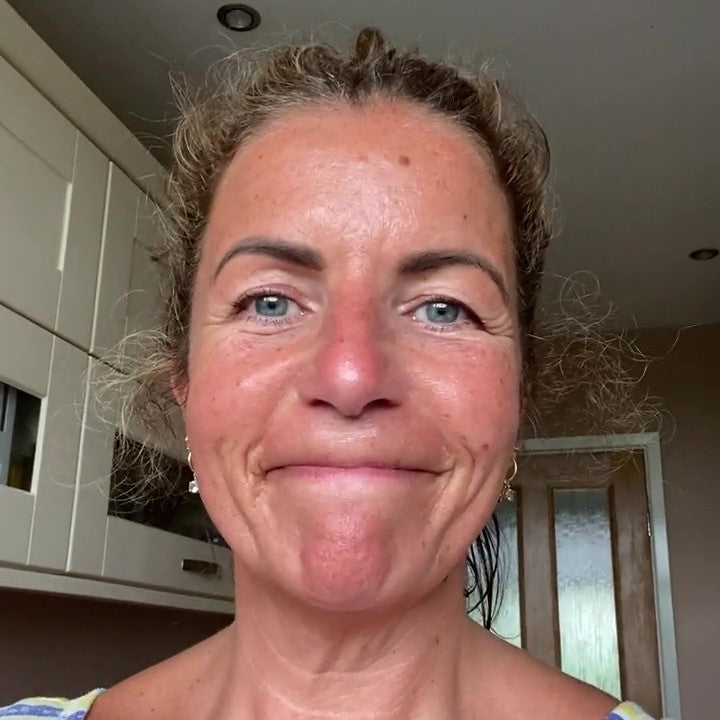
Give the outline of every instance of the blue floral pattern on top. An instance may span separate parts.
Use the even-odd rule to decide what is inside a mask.
[[[56,718],[60,720],[84,720],[93,702],[103,692],[103,688],[99,688],[75,699],[40,697],[23,699],[11,705],[0,708],[0,718],[12,718],[16,720],[21,720],[43,718]]]

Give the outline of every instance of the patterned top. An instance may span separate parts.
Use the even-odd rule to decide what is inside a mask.
[[[0,707],[0,720],[4,718],[12,718],[16,720],[31,720],[39,718],[56,718],[62,720],[83,720],[95,699],[99,696],[103,689],[96,689],[78,698],[73,699],[37,697],[24,699],[6,707]],[[635,703],[625,702],[620,705],[608,716],[606,720],[654,720]]]
[[[608,716],[607,720],[653,720],[641,707],[631,702],[625,702],[620,705]]]
[[[38,697],[23,699],[11,705],[0,707],[0,718],[13,718],[17,720],[22,720],[38,718],[56,718],[64,720],[83,720],[97,697],[103,692],[103,688],[98,688],[76,699]]]

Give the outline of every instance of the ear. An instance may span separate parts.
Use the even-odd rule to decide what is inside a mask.
[[[171,378],[171,388],[176,401],[179,407],[184,410],[187,398],[188,380],[186,374],[174,373]]]

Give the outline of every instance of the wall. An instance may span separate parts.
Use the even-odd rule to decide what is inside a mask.
[[[717,684],[720,679],[720,561],[716,552],[720,544],[720,325],[708,325],[682,331],[670,355],[650,366],[646,383],[652,393],[662,396],[675,422],[675,433],[662,445],[669,541],[683,715],[694,720],[717,720]],[[0,704],[33,693],[79,694],[94,686],[108,685],[215,632],[228,622],[228,617],[0,590],[0,658],[4,658],[0,675]],[[675,330],[644,331],[639,338],[643,349],[657,357],[666,354],[676,338]]]
[[[77,696],[95,687],[107,687],[132,674],[171,655],[212,634],[228,624],[233,619],[229,616],[25,592],[0,589],[0,706],[22,697],[33,695]]]
[[[683,717],[695,720],[715,720],[718,716],[718,683],[720,679],[720,494],[720,323],[682,330],[676,345],[668,357],[651,365],[646,379],[650,391],[663,397],[666,408],[674,418],[675,429],[668,427],[669,438],[663,445],[663,467],[680,682]],[[640,341],[644,350],[654,356],[664,355],[675,340],[676,330],[643,331]]]
[[[662,455],[672,589],[674,603],[682,715],[693,720],[717,720],[717,685],[720,680],[720,562],[716,550],[720,545],[720,323],[680,330],[659,329],[638,331],[636,339],[641,350],[655,359],[649,366],[641,390],[661,398],[667,417],[663,422]],[[558,405],[543,418],[541,435],[589,434],[586,415],[572,411],[573,405]]]

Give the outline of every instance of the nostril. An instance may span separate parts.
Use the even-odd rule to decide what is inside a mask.
[[[396,407],[400,404],[398,402],[388,398],[378,398],[366,404],[364,411],[371,410],[376,410],[391,409]]]
[[[343,403],[336,402],[317,397],[308,402],[311,407],[332,409],[346,417],[353,418],[358,418],[368,413],[387,410],[397,407],[399,403],[389,398],[376,398],[366,402],[360,402],[352,403],[352,401]]]

